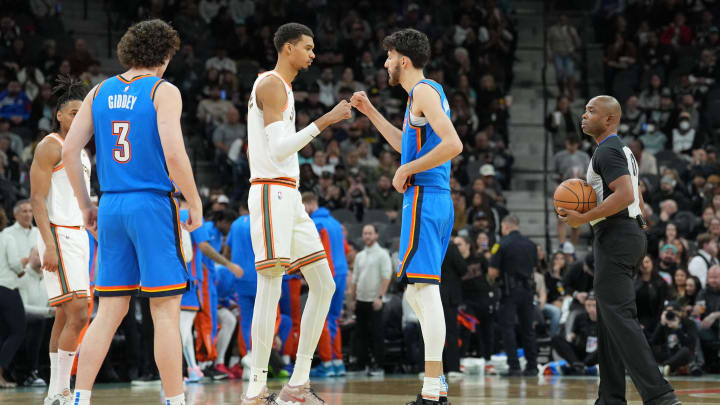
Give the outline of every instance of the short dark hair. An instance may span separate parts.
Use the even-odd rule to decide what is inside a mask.
[[[314,38],[314,34],[310,28],[300,23],[286,23],[278,28],[274,35],[273,41],[277,52],[280,53],[285,43],[296,44],[301,38],[304,35]]]
[[[237,218],[238,214],[233,210],[227,209],[225,209],[220,211],[216,211],[212,216],[214,222],[226,221],[232,223]]]
[[[173,56],[180,46],[180,39],[176,30],[171,27],[168,23],[159,19],[153,19],[140,22],[132,25],[122,37],[117,46],[118,57],[121,64],[130,68],[134,67],[139,68],[151,68],[162,66],[167,58]]]
[[[407,28],[395,32],[384,38],[383,43],[383,47],[388,51],[393,50],[409,58],[415,68],[423,69],[429,60],[431,49],[428,37],[423,33],[417,30],[411,28]]]

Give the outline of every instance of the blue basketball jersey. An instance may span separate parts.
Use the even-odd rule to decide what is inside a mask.
[[[153,102],[156,89],[164,79],[149,74],[138,76],[128,80],[120,76],[115,76],[107,79],[96,88],[92,105],[96,150],[97,170],[101,191],[107,192],[149,191],[168,192],[174,191],[174,186],[169,176],[157,126],[157,113]]]
[[[401,163],[404,164],[422,157],[440,143],[441,139],[427,121],[424,125],[414,126],[410,119],[410,114],[412,103],[412,99],[414,88],[421,83],[429,85],[439,93],[442,107],[449,118],[450,116],[450,110],[448,101],[441,85],[431,80],[423,79],[409,92],[408,101],[403,123],[402,144]],[[447,162],[423,172],[417,173],[410,177],[408,186],[428,186],[437,187],[449,190],[450,169],[451,165],[450,161]]]

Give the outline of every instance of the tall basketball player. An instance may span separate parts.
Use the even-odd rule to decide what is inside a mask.
[[[584,213],[560,209],[559,220],[567,223],[574,228],[588,222],[592,225],[594,233],[593,250],[595,265],[594,290],[597,298],[598,354],[600,378],[597,405],[625,404],[626,384],[626,368],[645,404],[660,405],[673,405],[680,404],[669,382],[663,378],[638,319],[633,282],[634,273],[641,263],[647,247],[647,239],[641,227],[644,223],[643,214],[644,202],[638,188],[638,165],[630,149],[616,135],[622,112],[619,102],[611,96],[597,96],[589,101],[582,117],[582,131],[591,136],[598,145],[587,170],[587,182],[593,187],[598,199],[596,207]]]
[[[85,226],[98,228],[99,259],[95,293],[100,297],[98,313],[87,332],[80,353],[74,405],[88,405],[94,380],[116,330],[127,312],[131,295],[140,294],[149,297],[154,327],[155,358],[162,382],[167,405],[184,404],[181,345],[179,320],[181,297],[188,287],[188,276],[181,242],[180,225],[191,231],[202,224],[202,207],[184,145],[180,124],[182,104],[179,90],[161,78],[172,56],[180,46],[177,32],[163,21],[155,19],[141,22],[131,26],[121,39],[117,49],[120,62],[129,68],[125,73],[107,79],[93,89],[85,99],[70,129],[63,150],[63,158],[69,178],[83,213]],[[102,193],[99,208],[92,206],[82,178],[80,152],[94,133],[98,176]],[[189,202],[189,219],[180,223],[177,202],[173,196],[176,184]]]
[[[38,144],[30,170],[31,190],[31,201],[33,212],[40,234],[37,243],[44,274],[43,280],[49,297],[49,304],[57,308],[49,345],[50,367],[50,383],[44,405],[69,403],[72,398],[70,390],[70,377],[80,334],[88,320],[89,277],[88,273],[89,253],[89,243],[87,234],[83,226],[82,212],[74,195],[62,159],[64,140],[88,90],[81,82],[62,76],[54,90],[57,100],[56,110],[57,132],[49,134]],[[84,149],[81,153],[84,186],[89,192],[91,163]]]
[[[290,84],[300,71],[309,67],[315,56],[312,30],[305,26],[293,22],[279,27],[274,36],[274,44],[278,53],[278,60],[274,70],[261,74],[254,83],[248,106],[248,137],[251,184],[248,201],[257,275],[257,292],[251,329],[252,344],[251,377],[242,405],[271,404],[292,405],[325,403],[310,389],[309,378],[312,359],[324,325],[335,286],[324,249],[314,223],[305,211],[298,188],[299,170],[297,152],[327,127],[351,116],[351,105],[344,99],[330,111],[300,131],[295,131],[295,112],[292,88]],[[268,362],[273,341],[276,313],[281,292],[282,275],[301,271],[310,289],[302,319],[295,367],[289,383],[284,386],[277,399],[267,393],[266,384]]]
[[[399,254],[402,259],[398,271],[398,278],[408,282],[406,298],[419,319],[425,344],[425,377],[421,394],[411,404],[435,404],[447,402],[447,387],[442,367],[442,353],[445,342],[445,327],[444,314],[439,290],[441,267],[451,235],[454,213],[450,195],[450,160],[462,151],[462,144],[451,122],[449,104],[441,85],[424,77],[423,69],[430,57],[430,44],[427,35],[413,29],[402,29],[385,38],[383,42],[388,56],[384,66],[388,71],[390,85],[401,85],[408,94],[408,101],[402,130],[395,127],[375,109],[364,92],[356,92],[351,99],[352,106],[367,116],[392,147],[401,154],[401,164],[393,179],[394,189],[404,194],[400,248]]]

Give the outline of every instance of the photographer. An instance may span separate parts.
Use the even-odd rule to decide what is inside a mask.
[[[680,305],[673,302],[667,305],[661,316],[660,324],[655,331],[650,342],[654,352],[655,357],[659,365],[661,365],[665,376],[676,372],[683,367],[688,367],[692,361],[697,337],[695,326],[692,322],[684,316],[684,312]]]
[[[562,335],[553,336],[552,341],[552,348],[570,365],[569,373],[583,375],[585,372],[585,366],[593,366],[598,363],[597,312],[597,303],[594,293],[591,291],[584,300],[584,306],[585,310],[577,316],[572,326],[572,329],[567,341]]]

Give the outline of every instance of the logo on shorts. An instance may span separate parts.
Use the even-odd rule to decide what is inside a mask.
[[[277,195],[279,200],[283,199],[282,198],[282,192],[280,191],[279,190]]]

